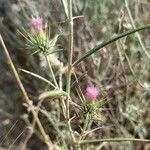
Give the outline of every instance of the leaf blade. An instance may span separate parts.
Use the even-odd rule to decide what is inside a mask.
[[[74,62],[72,66],[76,66],[78,64],[86,58],[93,54],[95,52],[96,52],[107,45],[116,41],[121,38],[125,37],[129,35],[139,31],[142,30],[150,28],[150,25],[148,25],[143,27],[142,27],[132,30],[128,32],[126,32],[116,36],[117,37],[114,37],[107,41],[102,43],[103,44],[100,44],[87,52],[82,56]]]

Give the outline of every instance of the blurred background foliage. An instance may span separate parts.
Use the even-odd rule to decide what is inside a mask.
[[[103,125],[106,127],[93,133],[89,137],[105,138],[108,137],[123,137],[150,138],[150,71],[150,60],[142,49],[146,49],[150,56],[150,30],[145,30],[138,33],[143,45],[142,47],[137,34],[131,35],[130,37],[124,38],[102,49],[91,56],[75,68],[78,77],[85,73],[85,76],[80,81],[80,85],[84,93],[87,84],[93,83],[101,88],[102,97],[107,101],[102,105],[103,109],[99,115],[102,122],[96,126]],[[150,0],[130,0],[127,8],[124,0],[73,0],[73,17],[79,16],[74,21],[74,52],[73,59],[75,60],[91,48],[115,35],[129,30],[133,28],[133,20],[136,28],[150,23]],[[65,11],[61,0],[0,0],[0,33],[3,37],[7,47],[17,68],[23,68],[34,72],[43,76],[47,76],[47,73],[44,73],[39,55],[32,56],[30,51],[25,48],[25,39],[16,31],[24,29],[30,32],[30,21],[32,17],[38,15],[44,17],[45,27],[49,27],[51,37],[57,34],[61,35],[58,42],[60,48],[67,50],[67,23]],[[0,146],[8,148],[23,130],[26,126],[21,116],[27,112],[20,103],[22,96],[17,86],[12,73],[9,67],[5,56],[1,47],[0,52],[0,126]],[[39,94],[45,89],[45,84],[30,76],[19,72],[21,78],[31,99],[32,99],[36,105]],[[102,146],[106,149],[122,149],[126,150],[133,149],[150,149],[150,144],[146,143],[144,144],[140,143],[124,142],[120,144],[116,143],[106,143]],[[54,139],[58,144],[59,138],[57,132],[52,131],[53,126],[52,122],[56,122],[55,118],[51,116],[52,120],[48,120],[47,117],[42,116],[46,128]],[[34,134],[26,146],[30,149],[45,149],[44,144]],[[55,114],[58,109],[55,102],[51,102],[49,110],[50,114]],[[17,149],[23,140],[24,134],[14,143],[14,149]],[[67,53],[61,53],[59,59],[66,65]],[[83,149],[98,149],[99,145],[84,146]],[[78,102],[78,98],[74,89],[72,89],[72,96],[75,102]],[[74,122],[74,128],[78,130],[79,126],[79,121]],[[15,127],[11,133],[5,138],[10,129],[15,123]],[[67,138],[66,130],[62,130],[62,135]],[[127,9],[129,9],[132,16],[131,18]],[[65,126],[62,121],[60,126]]]

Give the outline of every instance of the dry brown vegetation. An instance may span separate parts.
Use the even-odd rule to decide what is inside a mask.
[[[71,88],[71,97],[74,103],[81,105],[80,96],[82,91],[84,95],[87,85],[95,84],[101,89],[101,94],[98,99],[100,106],[96,113],[96,117],[92,118],[87,128],[87,134],[83,139],[99,139],[118,138],[122,137],[127,138],[150,139],[150,35],[150,29],[146,29],[129,36],[122,38],[104,47],[87,58],[74,68],[72,75]],[[49,27],[50,37],[54,37],[57,33],[59,36],[57,44],[58,48],[65,50],[58,54],[59,60],[58,64],[50,57],[57,82],[59,82],[59,61],[63,64],[64,70],[66,69],[68,54],[68,26],[65,11],[61,0],[0,0],[0,32],[18,72],[22,82],[27,92],[29,97],[33,102],[34,106],[40,105],[39,119],[41,120],[44,129],[49,136],[53,143],[55,143],[55,148],[64,150],[74,148],[74,144],[70,136],[63,113],[62,104],[59,97],[55,97],[49,98],[41,104],[39,104],[39,95],[44,92],[52,89],[47,84],[36,78],[19,70],[19,68],[25,69],[49,79],[49,72],[45,63],[39,54],[31,55],[34,52],[26,48],[26,40],[18,31],[23,31],[23,28],[30,33],[30,23],[32,16],[40,15],[44,18],[45,26],[45,30]],[[150,24],[150,0],[145,0],[73,0],[74,33],[73,62],[78,58],[97,45],[109,39],[114,36],[148,24]],[[13,74],[10,70],[9,64],[1,47],[0,48],[0,149],[5,149],[18,150],[23,149],[42,150],[46,150],[46,145],[36,125],[32,130],[31,125],[34,121],[28,106],[22,106],[21,102],[24,101],[24,97],[21,93],[19,89]],[[150,150],[150,143],[137,141],[136,142],[128,141],[117,142],[106,140],[107,141],[86,144],[81,146],[81,149],[97,150],[101,149],[112,150],[110,149],[119,150]],[[85,116],[84,112],[70,105],[70,116],[75,118],[70,122],[76,138],[82,133],[81,129],[84,125]],[[62,74],[61,82],[63,90],[66,88],[66,75]],[[94,129],[96,131],[89,132]]]

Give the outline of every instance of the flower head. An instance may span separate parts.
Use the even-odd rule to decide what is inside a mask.
[[[87,99],[89,102],[93,102],[98,96],[100,93],[99,89],[96,87],[92,86],[88,86],[86,89],[86,94],[85,94],[87,98]]]
[[[32,28],[37,32],[41,32],[43,28],[43,19],[40,17],[34,17],[36,18],[32,18],[31,23]]]

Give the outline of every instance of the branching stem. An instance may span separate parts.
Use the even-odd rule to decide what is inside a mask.
[[[72,0],[68,0],[68,28],[69,32],[68,39],[68,70],[67,74],[66,89],[67,95],[68,93],[66,104],[66,115],[67,123],[72,139],[74,143],[76,143],[75,138],[73,134],[73,133],[70,122],[69,119],[70,121],[70,114],[69,110],[70,111],[69,107],[70,103],[69,101],[70,101],[69,99],[70,95],[71,81],[72,67],[72,63],[73,47],[73,23],[72,8]]]

